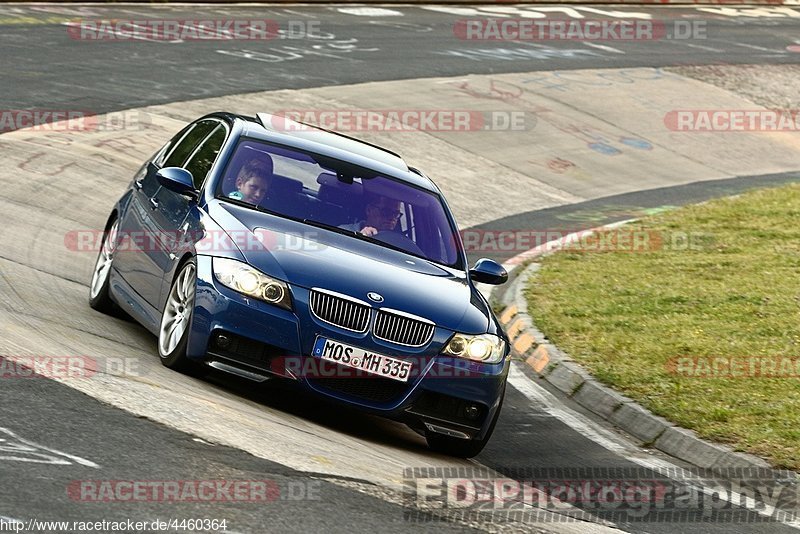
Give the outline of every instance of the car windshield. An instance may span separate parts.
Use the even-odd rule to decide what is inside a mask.
[[[438,195],[368,169],[325,156],[258,141],[247,139],[240,142],[228,165],[216,192],[218,197],[229,199],[283,216],[380,244],[450,267],[461,268],[454,231],[444,205]]]

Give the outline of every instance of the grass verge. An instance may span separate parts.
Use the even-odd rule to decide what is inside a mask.
[[[543,333],[603,382],[634,399],[652,411],[707,438],[765,458],[775,467],[800,470],[800,185],[792,185],[686,207],[612,231],[606,240],[593,240],[547,257],[526,290],[530,314]]]

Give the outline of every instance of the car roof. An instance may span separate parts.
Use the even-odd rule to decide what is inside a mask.
[[[335,132],[322,129],[315,126],[297,122],[282,116],[265,113],[259,113],[254,117],[234,115],[246,124],[242,135],[248,137],[289,146],[321,154],[368,168],[407,182],[418,187],[437,193],[440,191],[429,178],[413,167],[409,167],[399,155],[385,148]]]

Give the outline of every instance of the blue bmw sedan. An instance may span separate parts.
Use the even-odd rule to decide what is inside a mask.
[[[508,279],[505,270],[493,260],[481,259],[469,268],[457,226],[441,192],[429,178],[392,151],[267,113],[251,117],[217,112],[190,123],[139,169],[129,188],[113,208],[107,222],[90,286],[90,306],[103,312],[119,307],[158,337],[158,351],[163,365],[181,371],[212,368],[259,382],[275,379],[290,381],[322,397],[402,422],[423,434],[432,450],[463,457],[478,455],[491,436],[501,408],[510,363],[507,337],[475,283],[500,284]]]

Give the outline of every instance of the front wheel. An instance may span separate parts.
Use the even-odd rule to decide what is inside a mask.
[[[116,249],[116,244],[119,225],[116,219],[107,232],[103,235],[103,240],[94,269],[90,287],[89,304],[91,308],[104,313],[111,313],[114,309],[114,305],[109,293],[109,277],[112,266],[114,253]]]
[[[159,354],[163,365],[174,370],[183,371],[190,371],[194,366],[193,362],[188,358],[186,353],[188,344],[189,332],[194,310],[197,275],[196,263],[194,259],[190,259],[181,269],[173,282],[163,310],[158,339]]]

